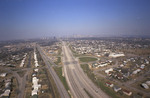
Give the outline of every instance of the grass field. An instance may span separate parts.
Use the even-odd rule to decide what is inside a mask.
[[[62,76],[62,67],[54,67],[55,72],[56,72],[63,84],[67,91],[69,90],[69,89],[68,85],[64,76]]]
[[[61,62],[61,57],[57,57],[57,61],[53,63],[56,63],[54,64],[59,65]]]
[[[98,58],[90,57],[81,57],[78,59],[82,62],[87,62],[96,61],[97,59]]]
[[[119,98],[113,90],[105,86],[105,82],[104,81],[100,79],[96,79],[95,76],[89,68],[88,64],[81,64],[81,67],[83,70],[87,75],[93,82],[94,83],[99,87],[102,89],[100,90],[102,90],[107,94],[113,98]]]

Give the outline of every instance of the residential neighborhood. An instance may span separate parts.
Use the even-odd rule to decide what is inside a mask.
[[[96,79],[99,77],[104,78],[106,86],[111,89],[118,93],[122,96],[122,94],[129,96],[136,96],[141,96],[141,93],[143,94],[142,96],[150,96],[149,93],[150,90],[149,87],[150,76],[149,78],[150,72],[150,54],[149,47],[150,49],[150,44],[149,44],[145,42],[150,40],[146,39],[131,39],[120,38],[116,39],[88,39],[90,40],[84,39],[79,40],[73,39],[72,41],[68,42],[68,44],[72,50],[72,51],[77,58],[86,57],[96,58],[97,60],[94,61],[80,62],[84,64],[86,63],[90,69],[95,75]],[[137,42],[141,41],[141,43]]]

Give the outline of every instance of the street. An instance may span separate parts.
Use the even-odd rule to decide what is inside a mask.
[[[63,43],[62,41],[63,45],[62,47],[63,53],[64,74],[71,91],[72,96],[75,98],[87,98],[89,97],[87,93],[88,92],[92,97],[97,98],[109,98],[109,96],[107,95],[100,89],[96,86],[94,84],[85,74],[81,68],[78,62],[78,60],[73,57],[72,53],[64,41]],[[86,90],[87,92],[84,91]]]

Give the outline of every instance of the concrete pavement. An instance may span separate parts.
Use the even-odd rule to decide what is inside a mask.
[[[57,87],[57,89],[61,97],[62,98],[69,98],[68,92],[67,92],[59,78],[52,67],[49,62],[51,62],[49,58],[45,55],[40,47],[40,46],[37,45],[37,48],[42,57],[44,61],[47,66],[48,70],[49,71],[51,75],[54,80],[55,83]]]
[[[63,49],[63,54],[64,74],[65,76],[71,91],[72,96],[75,98],[87,98],[89,97],[85,91],[85,88],[87,92],[88,91],[92,97],[97,98],[109,98],[109,96],[107,95],[100,89],[96,86],[94,84],[85,74],[81,68],[78,62],[78,60],[73,57],[72,53],[68,47],[65,43],[66,42],[62,42],[63,44],[62,51]]]

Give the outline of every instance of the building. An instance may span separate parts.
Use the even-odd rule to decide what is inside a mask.
[[[106,85],[110,87],[113,87],[115,85],[109,82],[106,82]]]
[[[1,72],[0,77],[6,77],[7,73],[2,73]]]
[[[110,71],[113,71],[113,68],[111,68],[104,71],[106,72],[104,73],[109,74]]]
[[[3,94],[0,95],[0,97],[9,97],[11,91],[9,90],[11,89],[6,89]]]
[[[131,74],[136,74],[140,72],[141,70],[142,69],[138,69],[132,72],[134,73]]]
[[[142,87],[146,89],[149,89],[149,86],[147,84],[143,83],[142,82],[141,87]]]
[[[146,81],[146,84],[149,85],[150,85],[150,81]]]
[[[117,86],[114,86],[113,88],[115,92],[117,92],[121,90],[121,88]]]
[[[124,53],[110,53],[109,56],[110,58],[114,58],[121,57],[125,56]]]
[[[125,89],[122,89],[123,93],[126,95],[131,96],[132,94],[132,92]]]

